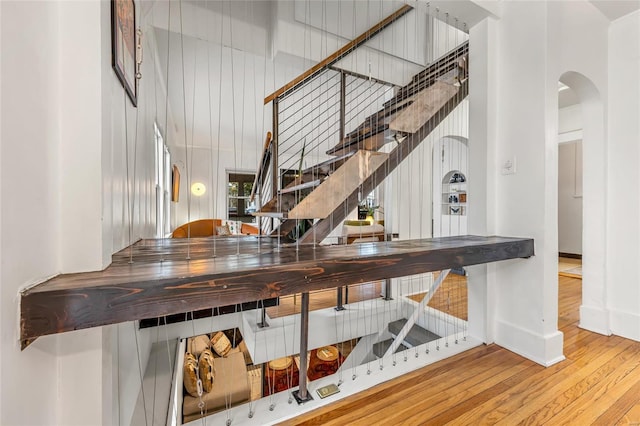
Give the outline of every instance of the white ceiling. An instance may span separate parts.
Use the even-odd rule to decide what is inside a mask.
[[[621,17],[640,9],[640,0],[589,0],[597,9],[611,21],[613,21]]]

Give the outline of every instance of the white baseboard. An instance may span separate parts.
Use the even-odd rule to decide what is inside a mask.
[[[605,335],[611,335],[611,329],[609,321],[609,311],[600,307],[580,305],[580,320],[579,327],[594,332]]]
[[[546,367],[553,365],[564,360],[563,349],[563,333],[559,331],[543,336],[505,322],[497,321],[496,328],[496,336],[495,343],[505,348],[537,363]]]
[[[611,326],[611,332],[616,335],[630,339],[640,341],[640,315],[636,313],[632,313],[614,310],[610,310]]]

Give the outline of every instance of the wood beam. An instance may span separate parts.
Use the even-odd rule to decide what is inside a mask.
[[[102,271],[61,275],[24,291],[21,296],[21,340],[23,348],[39,336],[148,318],[267,299],[275,297],[446,269],[509,259],[531,257],[534,253],[533,240],[522,238],[464,236],[339,246],[301,247],[278,247],[275,239],[265,238],[260,240],[270,242],[271,249],[265,242],[259,253],[256,249],[256,237],[242,237],[227,246],[243,245],[238,254],[223,255],[221,247],[215,259],[210,257],[182,261],[115,263]]]

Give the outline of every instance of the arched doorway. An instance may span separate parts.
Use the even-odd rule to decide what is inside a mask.
[[[581,181],[576,183],[581,186],[582,204],[582,301],[580,307],[580,327],[603,334],[610,334],[607,300],[605,268],[606,260],[606,144],[604,107],[601,94],[594,84],[582,74],[572,71],[562,74],[559,81],[573,91],[577,98],[581,115],[582,127],[581,152],[582,156],[581,167],[583,171]]]

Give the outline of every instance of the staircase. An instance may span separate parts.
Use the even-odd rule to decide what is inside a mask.
[[[397,349],[395,353],[439,339],[441,337],[415,324],[414,324]],[[388,330],[392,335],[394,337],[374,344],[373,348],[373,352],[376,357],[382,358],[392,345],[393,341],[398,337],[407,322],[407,319],[403,318],[388,324]]]
[[[467,63],[469,42],[465,42],[440,58],[419,73],[405,87],[391,87],[383,82],[376,82],[332,68],[330,62],[324,69],[314,66],[314,75],[266,98],[273,102],[274,120],[274,134],[269,153],[262,156],[272,161],[261,161],[256,185],[266,201],[255,215],[272,219],[269,226],[263,227],[263,232],[291,237],[302,243],[320,242],[357,207],[363,194],[370,193],[429,135],[468,94]],[[362,106],[378,102],[380,110],[368,116],[351,133],[345,134],[348,114],[357,117]],[[329,140],[326,135],[339,135],[336,145],[320,154],[320,147]],[[377,98],[359,99],[364,84],[370,92],[374,86]],[[284,178],[281,170],[288,170],[294,177],[289,184],[277,188]],[[316,163],[303,169],[303,164],[310,161]]]

